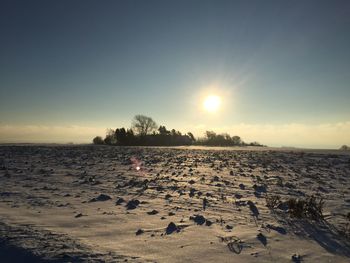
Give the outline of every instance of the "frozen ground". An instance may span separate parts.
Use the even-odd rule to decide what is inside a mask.
[[[297,262],[350,262],[350,246],[344,232],[347,225],[346,215],[350,212],[350,155],[344,152],[332,151],[310,151],[263,148],[147,148],[138,147],[130,148],[95,146],[39,146],[31,145],[13,146],[0,146],[0,258],[1,262],[40,262],[44,261],[71,262],[87,261],[92,262]],[[293,198],[304,198],[313,194],[324,199],[324,220],[316,221],[291,217],[283,205],[273,209],[266,207],[266,196],[279,195],[283,201]]]

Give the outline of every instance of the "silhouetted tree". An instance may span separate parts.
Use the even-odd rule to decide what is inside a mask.
[[[93,139],[93,144],[124,145],[146,145],[150,146],[155,145],[164,146],[187,145],[195,144],[199,145],[220,146],[233,146],[237,145],[246,146],[250,145],[253,146],[264,146],[256,142],[253,142],[249,144],[244,143],[239,136],[230,136],[228,133],[218,134],[212,131],[206,131],[205,138],[196,140],[191,131],[184,135],[181,132],[174,129],[169,130],[164,126],[159,126],[158,131],[156,123],[152,118],[142,115],[136,115],[133,120],[131,129],[117,128],[116,130],[108,129],[104,140],[98,136]]]
[[[115,136],[118,144],[124,145],[126,142],[126,132],[125,128],[121,128],[119,129],[117,128],[115,132]]]
[[[242,143],[242,141],[240,137],[238,136],[232,136],[232,139],[231,137],[233,145],[241,145]]]
[[[136,138],[132,129],[128,129],[126,132],[126,145],[137,145],[137,143]]]
[[[344,146],[341,146],[340,150],[345,150],[343,151],[350,150],[350,147],[346,145],[342,145]]]
[[[260,147],[265,146],[263,145],[258,142],[252,142],[247,145],[252,146],[258,146]]]
[[[136,115],[133,120],[132,123],[132,129],[136,131],[137,135],[144,136],[151,133],[155,130],[157,129],[157,125],[155,121],[151,118],[143,115]]]
[[[225,133],[221,134],[216,134],[215,132],[211,131],[206,131],[205,135],[206,139],[201,139],[196,142],[196,144],[204,145],[217,146],[236,146],[240,145],[242,146],[246,144],[241,140],[242,139],[238,136],[232,136],[232,138],[229,134]],[[257,143],[258,144],[253,146],[261,146],[261,145]]]
[[[107,129],[107,131],[106,136],[104,140],[105,144],[111,145],[116,144],[117,141],[115,135],[115,131],[114,131],[111,129]]]
[[[96,136],[93,140],[93,144],[98,145],[103,145],[104,143],[104,141],[102,137],[100,136]]]
[[[216,136],[216,133],[212,131],[206,131],[206,136],[208,140],[214,140]]]
[[[170,135],[170,131],[167,130],[165,126],[160,126],[158,129],[159,134],[165,136]]]
[[[191,132],[188,132],[187,135],[191,140],[193,142],[197,141],[196,140],[194,136]]]

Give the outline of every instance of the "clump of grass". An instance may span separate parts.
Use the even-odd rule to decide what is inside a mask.
[[[306,203],[304,200],[298,200],[294,198],[290,198],[287,202],[289,214],[293,217],[298,218],[302,218],[304,215]]]
[[[340,235],[341,235],[350,241],[350,212],[349,212],[345,215],[344,216],[346,220],[345,224],[339,227],[338,231]]]
[[[314,195],[301,199],[291,198],[286,201],[281,200],[280,196],[276,195],[266,195],[266,206],[272,210],[278,208],[282,205],[286,205],[288,208],[288,213],[291,217],[298,218],[305,218],[317,221],[321,221],[324,219],[323,214],[324,202],[323,198],[318,198]],[[350,219],[350,212],[349,217]],[[349,226],[350,228],[350,223]]]
[[[276,185],[282,187],[284,186],[283,181],[284,180],[280,177],[278,177],[277,180]]]
[[[350,238],[350,212],[348,212],[346,216],[347,222],[343,232],[344,232],[344,234],[349,240]]]
[[[280,196],[276,195],[266,195],[266,206],[271,209],[273,209],[277,208],[280,203],[281,205],[281,201]]]
[[[289,213],[292,217],[299,218],[308,218],[312,220],[319,221],[323,220],[323,212],[324,202],[323,198],[321,198],[317,199],[314,195],[311,196],[304,199],[298,199],[292,198],[287,201],[288,209]]]

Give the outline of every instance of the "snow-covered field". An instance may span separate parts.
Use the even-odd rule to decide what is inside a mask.
[[[350,211],[350,155],[344,152],[332,151],[314,151],[262,148],[195,148],[191,147],[165,148],[82,146],[9,145],[0,147],[0,261],[38,261],[75,262],[79,261],[100,262],[298,262],[350,262],[350,243],[345,231],[349,220],[345,217]],[[304,199],[312,195],[324,199],[324,220],[316,221],[305,218],[299,219],[291,216],[284,202],[291,198]],[[274,208],[267,208],[266,198],[279,196],[282,202]]]

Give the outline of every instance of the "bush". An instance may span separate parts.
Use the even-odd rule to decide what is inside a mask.
[[[104,141],[102,137],[98,136],[96,136],[93,140],[93,144],[97,145],[101,145],[104,144]]]

